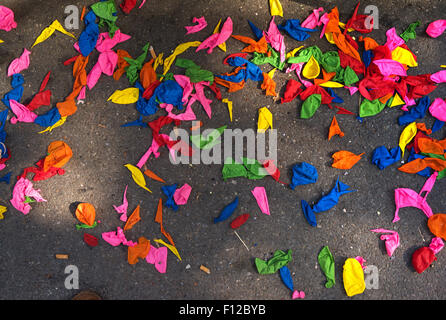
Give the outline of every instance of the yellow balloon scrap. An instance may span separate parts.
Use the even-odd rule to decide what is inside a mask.
[[[61,117],[61,119],[56,122],[56,123],[51,126],[48,127],[44,130],[39,132],[39,134],[49,131],[47,132],[50,132],[55,128],[60,126],[64,124],[67,118],[65,115],[65,117]]]
[[[272,114],[267,107],[263,107],[259,109],[258,124],[258,132],[264,132],[269,128],[273,129],[273,118]]]
[[[283,17],[283,9],[281,4],[279,0],[269,0],[270,8],[271,17],[272,16],[279,16]]]
[[[320,73],[320,68],[319,64],[313,55],[312,55],[308,61],[305,65],[302,71],[302,75],[306,78],[309,79],[313,79],[317,77]]]
[[[345,29],[345,23],[341,22],[340,21],[338,25],[343,29]],[[346,31],[351,32],[356,31],[352,28],[350,28]]]
[[[3,219],[4,219],[4,217],[3,212],[4,214],[7,210],[7,207],[3,206],[0,205],[0,220]]]
[[[294,57],[296,53],[304,47],[305,46],[301,46],[299,47],[298,47],[292,50],[286,54],[286,59],[291,58],[289,57]]]
[[[156,71],[157,67],[161,65],[163,65],[163,57],[164,53],[160,53],[157,57],[154,62],[154,66],[153,67],[154,71]]]
[[[332,44],[335,44],[335,41],[334,41],[332,32],[328,32],[330,33],[325,33],[325,36],[328,42]]]
[[[276,69],[275,67],[274,69],[273,69],[267,73],[270,78],[272,79],[275,73]]]
[[[135,103],[138,101],[139,97],[139,89],[134,87],[130,87],[123,90],[117,90],[106,100],[118,104],[130,104]]]
[[[139,168],[130,164],[126,164],[125,167],[132,173],[132,177],[136,184],[140,186],[142,188],[152,193],[152,191],[151,190],[147,188],[145,179],[143,174]]]
[[[407,125],[403,131],[400,136],[399,143],[399,147],[401,148],[402,154],[402,158],[404,155],[404,153],[406,145],[414,138],[417,132],[417,129],[416,122],[413,122],[408,125]]]
[[[406,65],[410,67],[414,67],[418,66],[418,64],[413,55],[410,51],[401,47],[397,47],[392,51],[391,55],[392,55],[391,59],[399,62],[404,65]]]
[[[52,22],[50,26],[46,27],[36,39],[34,43],[31,48],[49,38],[56,30],[64,34],[72,37],[75,39],[77,38],[72,34],[64,29],[57,19]]]
[[[346,292],[349,297],[359,294],[363,293],[365,289],[364,272],[361,265],[357,259],[353,258],[348,258],[345,262],[343,268],[343,277],[344,287]]]
[[[226,42],[221,43],[223,44],[218,45],[218,49],[219,47],[222,51],[226,52]],[[217,33],[218,31],[219,33],[219,28],[221,23],[221,19],[220,19],[217,25],[213,31],[213,34]]]
[[[318,86],[324,87],[337,88],[344,87],[344,85],[340,83],[333,81],[327,81],[323,83],[318,84],[320,85]]]
[[[163,71],[163,75],[167,75],[166,74],[175,60],[176,56],[184,52],[191,47],[197,47],[202,43],[199,41],[194,41],[192,42],[188,42],[179,44],[175,49],[173,53],[168,57],[164,59],[164,63],[163,64],[164,68]]]
[[[182,260],[179,254],[177,249],[175,249],[177,248],[173,246],[169,244],[168,244],[161,239],[154,239],[154,241],[161,244],[165,246],[170,250],[177,256],[179,260]]]
[[[392,101],[392,102],[389,107],[399,106],[400,105],[404,105],[405,103],[397,93],[396,93]]]
[[[233,106],[233,102],[227,99],[227,98],[223,98],[225,99],[222,99],[222,102],[227,104],[227,107],[229,112],[230,118],[231,123],[232,121],[232,114]]]

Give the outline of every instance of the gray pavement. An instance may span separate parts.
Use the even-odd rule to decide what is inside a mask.
[[[150,129],[119,126],[139,117],[134,105],[119,105],[105,101],[115,90],[129,87],[125,76],[118,81],[103,75],[73,116],[62,126],[49,133],[39,134],[39,125],[22,123],[6,126],[12,158],[3,172],[13,171],[14,177],[43,157],[50,142],[63,139],[72,149],[74,156],[65,167],[66,173],[34,184],[48,202],[31,204],[32,210],[26,217],[9,204],[15,179],[8,185],[0,183],[0,204],[9,206],[4,219],[0,221],[0,299],[69,299],[81,290],[92,289],[106,299],[192,300],[197,299],[290,300],[290,293],[277,274],[259,275],[254,264],[254,258],[269,259],[275,250],[293,250],[293,261],[288,264],[296,289],[305,291],[308,300],[425,300],[442,300],[446,298],[446,252],[440,252],[432,267],[420,275],[415,272],[410,262],[412,253],[419,247],[428,245],[432,237],[422,212],[414,207],[400,210],[401,221],[392,224],[395,209],[394,188],[406,187],[419,191],[426,178],[397,171],[398,163],[382,171],[371,163],[372,152],[377,146],[395,147],[402,129],[396,119],[403,113],[397,108],[387,109],[361,123],[352,115],[336,115],[345,136],[327,141],[328,128],[335,111],[323,105],[311,120],[299,119],[301,100],[280,104],[265,96],[258,83],[250,82],[240,92],[228,93],[223,87],[222,94],[234,103],[234,121],[229,123],[226,105],[212,97],[212,119],[208,119],[198,102],[194,107],[197,118],[203,121],[203,128],[217,128],[225,124],[230,128],[256,129],[258,108],[269,105],[278,134],[278,165],[284,182],[290,182],[292,165],[304,161],[316,166],[320,175],[317,183],[290,189],[268,177],[257,181],[240,178],[223,181],[221,174],[222,165],[172,165],[165,148],[158,159],[151,158],[147,165],[169,184],[191,184],[192,193],[188,203],[177,211],[165,208],[163,218],[164,228],[172,235],[182,258],[182,262],[169,252],[166,275],[158,273],[153,266],[142,261],[134,265],[128,265],[126,246],[112,247],[101,239],[97,247],[90,248],[82,240],[85,231],[97,237],[122,225],[112,206],[121,204],[124,187],[128,185],[129,212],[140,204],[142,220],[125,234],[132,241],[143,235],[150,240],[163,237],[154,219],[158,200],[162,196],[161,183],[148,180],[152,194],[138,187],[132,180],[125,164],[136,164],[151,142]],[[135,8],[128,17],[120,12],[117,25],[133,39],[116,46],[136,57],[147,42],[167,56],[179,43],[205,39],[220,19],[230,16],[234,23],[234,34],[251,36],[247,18],[265,30],[271,18],[267,0],[233,1],[147,1],[141,9]],[[376,1],[361,1],[360,13],[368,3],[379,7],[379,28],[370,35],[380,43],[385,43],[385,31],[394,26],[401,33],[412,21],[421,20],[416,39],[409,41],[409,48],[418,55],[419,65],[411,74],[434,73],[444,64],[445,36],[432,40],[424,32],[429,22],[445,17],[446,3],[442,1]],[[5,0],[1,3],[15,11],[18,27],[10,32],[0,32],[0,71],[0,96],[11,90],[6,71],[10,62],[31,46],[38,34],[55,19],[64,21],[66,5],[89,6],[93,1],[21,1]],[[72,46],[75,40],[56,32],[50,39],[32,49],[30,68],[22,73],[25,79],[24,100],[28,99],[37,91],[44,76],[51,69],[51,78],[47,87],[53,91],[52,104],[62,101],[72,88],[72,67],[61,64],[76,53]],[[343,263],[347,258],[361,256],[379,269],[379,287],[350,298],[345,293],[342,278]],[[334,208],[318,215],[318,228],[311,227],[304,218],[300,205],[301,198],[311,204],[332,188],[337,177],[357,191],[343,196]],[[285,19],[305,19],[313,8],[321,6],[330,11],[337,4],[342,22],[349,18],[357,2],[351,1],[282,1]],[[182,55],[216,74],[232,70],[221,63],[228,53],[239,52],[245,45],[233,39],[227,42],[227,54],[217,49],[211,54],[189,50]],[[229,226],[229,222],[214,224],[213,220],[236,195],[240,202],[235,214],[250,213],[252,218],[237,232],[248,247],[248,251]],[[96,208],[99,225],[92,230],[76,230],[73,203],[90,201]],[[325,288],[325,278],[318,265],[317,254],[327,244],[335,258],[336,284],[332,289]],[[342,149],[366,154],[351,170],[343,171],[331,167],[331,153]],[[401,235],[401,245],[390,260],[378,235],[369,231],[374,228],[394,229]],[[435,213],[446,212],[446,178],[438,181],[428,197],[429,203]],[[251,193],[254,186],[265,186],[272,215],[261,213]],[[309,40],[299,43],[286,35],[287,48],[317,44],[323,52],[334,49],[333,45],[313,34]],[[79,269],[79,289],[66,290],[64,269],[73,264]],[[209,25],[204,31],[186,37],[184,26],[192,24],[192,17],[205,17]],[[342,106],[356,113],[358,109],[358,94],[351,97],[343,90],[335,90],[345,101]],[[297,76],[277,71],[274,79],[282,96],[286,80]],[[429,97],[445,97],[445,87],[441,84]],[[432,135],[438,139],[444,139],[445,128]],[[69,254],[69,260],[56,259],[55,254]],[[90,58],[89,70],[98,57],[95,51]],[[425,119],[428,129],[434,122],[429,114]],[[199,269],[203,264],[212,271],[208,275]],[[143,120],[149,121],[165,113],[160,112]],[[78,37],[83,29],[82,23],[81,28],[72,32]],[[191,123],[185,122],[179,127],[188,129]],[[183,69],[172,67],[172,71],[181,74]],[[265,65],[261,69],[268,72],[272,67]]]

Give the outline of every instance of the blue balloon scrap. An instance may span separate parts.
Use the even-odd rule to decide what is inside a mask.
[[[311,226],[315,227],[317,225],[316,220],[314,213],[318,213],[329,210],[335,206],[338,202],[341,195],[357,191],[355,190],[347,190],[351,187],[343,183],[338,178],[336,181],[335,187],[326,195],[321,198],[312,208],[304,199],[301,202],[302,209],[305,217]]]
[[[397,162],[401,159],[401,149],[399,146],[391,149],[390,151],[384,146],[380,146],[375,149],[372,156],[372,163],[376,165],[381,170],[382,170],[391,165]]]
[[[79,49],[81,53],[84,57],[88,56],[94,49],[96,45],[99,36],[100,30],[99,32],[99,27],[96,23],[96,16],[93,11],[89,11],[84,17],[85,27],[78,40]]]
[[[426,157],[425,155],[415,153],[415,149],[413,147],[408,151],[410,151],[409,158],[408,156],[407,162],[410,162],[416,159],[422,159]],[[426,168],[416,173],[419,175],[427,178],[431,176],[433,172],[433,171],[431,168],[427,167]]]
[[[6,109],[1,112],[0,113],[0,143],[4,143],[6,140],[6,132],[4,129],[6,123],[8,112],[9,112],[8,109]],[[0,151],[2,151],[0,154],[2,154],[6,151],[1,149],[2,148],[0,144]]]
[[[289,185],[289,186],[293,191],[297,185],[304,185],[314,183],[317,181],[318,177],[318,173],[316,168],[312,165],[308,163],[304,162],[296,164],[292,167],[293,172],[292,181]]]
[[[288,267],[286,266],[284,266],[279,269],[279,273],[283,282],[287,288],[293,292],[294,290],[293,279],[292,281],[291,273]]]
[[[432,133],[433,133],[443,128],[443,127],[445,123],[446,122],[436,119],[433,125],[431,131],[432,129]]]
[[[232,202],[226,206],[225,207],[217,218],[214,218],[214,224],[228,219],[233,213],[237,207],[239,202],[239,198],[237,197],[236,197],[233,202]]]
[[[53,125],[61,119],[61,116],[59,111],[57,107],[54,107],[51,109],[46,113],[38,116],[34,121],[34,123],[38,124],[43,127],[49,127]]]
[[[400,126],[403,126],[411,123],[418,119],[420,119],[424,118],[429,107],[431,103],[429,96],[425,96],[420,99],[419,100],[417,105],[409,110],[410,111],[405,111],[403,115],[398,118],[398,122]]]
[[[9,113],[8,109],[6,109],[1,112],[0,113],[0,159],[5,159],[9,157],[10,153],[5,144],[6,138],[7,135],[5,130],[4,129],[7,119],[8,111]]]
[[[316,29],[312,29],[301,27],[299,19],[289,19],[284,22],[284,24],[278,26],[278,30],[286,31],[290,37],[291,37],[297,41],[304,41],[310,37],[310,34],[306,33],[308,32],[314,32],[318,30]]]
[[[364,51],[363,52],[362,57],[365,68],[367,69],[371,63],[374,56],[374,54],[372,50],[366,50]]]
[[[313,211],[316,213],[326,211],[330,209],[336,205],[338,203],[340,196],[351,192],[355,192],[357,190],[347,190],[351,187],[341,182],[338,177],[336,182],[335,187],[325,196],[320,199],[317,204],[313,206]]]
[[[227,81],[238,83],[246,79],[247,78],[247,74],[246,69],[241,69],[237,74],[231,75],[230,76],[226,75],[215,75],[215,76]]]
[[[10,184],[10,180],[12,173],[13,172],[10,172],[8,173],[2,177],[0,178],[0,182],[5,182],[6,184]]]
[[[339,103],[337,104],[344,103],[344,100],[337,95],[336,94],[332,88],[328,87],[326,88],[329,93],[334,99],[331,101],[334,103]]]
[[[143,98],[138,100],[137,106],[138,111],[145,116],[153,114],[157,111],[157,106],[158,102],[170,104],[177,107],[178,111],[183,109],[183,104],[182,100],[183,94],[183,89],[176,81],[172,80],[167,80],[160,83],[154,91],[153,95],[148,101]],[[144,90],[140,89],[141,95]],[[142,99],[147,101],[147,104],[145,101],[141,101]],[[141,106],[138,106],[139,102]]]
[[[172,184],[174,185],[166,186],[162,186],[161,188],[163,192],[167,197],[167,199],[164,203],[165,206],[168,207],[172,208],[175,212],[176,211],[178,210],[178,206],[175,202],[173,198],[173,196],[177,188],[177,184]]]
[[[154,94],[157,98],[157,99],[163,103],[171,104],[175,106],[180,110],[183,108],[183,104],[182,100],[183,94],[183,90],[181,86],[174,80],[168,80],[164,81],[155,89]]]
[[[302,210],[306,219],[311,226],[316,227],[317,225],[317,223],[315,215],[309,204],[304,200],[301,200],[301,204]]]
[[[246,69],[241,69],[237,74],[229,76],[223,75],[215,75],[215,76],[227,81],[239,83],[243,80],[263,81],[263,72],[258,66],[251,62],[241,57],[236,56],[230,58],[226,61],[230,66],[237,67],[246,66]]]
[[[24,89],[23,85],[24,81],[24,77],[20,74],[12,74],[11,85],[13,89],[6,93],[2,99],[1,98],[2,101],[8,109],[11,109],[9,100],[14,100],[19,103],[21,99],[23,94]]]
[[[138,119],[134,121],[123,124],[120,126],[123,127],[138,126],[145,127],[149,127],[147,123],[142,121],[143,117],[141,114]]]
[[[136,110],[144,116],[148,116],[154,114],[158,111],[158,108],[157,103],[155,99],[153,101],[143,98],[144,89],[140,82],[136,81],[134,85],[135,85],[135,87],[139,89],[139,97],[136,103]]]
[[[261,39],[263,36],[263,31],[261,30],[257,27],[249,20],[248,21],[248,22],[252,31],[256,37],[258,39],[256,39],[257,41]]]

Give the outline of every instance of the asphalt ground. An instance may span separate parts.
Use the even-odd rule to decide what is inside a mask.
[[[392,223],[395,210],[394,189],[404,187],[419,191],[427,178],[400,172],[397,164],[380,171],[371,161],[372,152],[377,146],[396,147],[402,130],[397,121],[402,112],[398,108],[386,109],[381,113],[360,122],[352,115],[335,115],[346,136],[327,141],[328,128],[335,112],[323,105],[311,119],[299,119],[300,99],[283,105],[264,95],[259,83],[248,82],[243,90],[230,94],[222,87],[223,96],[234,102],[233,122],[229,121],[226,105],[212,97],[212,118],[208,119],[198,102],[193,108],[204,129],[226,125],[232,129],[256,129],[258,108],[268,106],[274,116],[274,125],[278,132],[278,166],[284,182],[290,182],[292,165],[306,161],[317,168],[319,175],[317,183],[291,189],[268,177],[259,181],[240,178],[222,181],[222,165],[172,165],[164,148],[159,159],[151,158],[147,165],[169,184],[192,185],[190,201],[176,212],[165,207],[163,215],[164,228],[171,234],[182,258],[181,262],[169,251],[166,274],[161,274],[144,261],[129,266],[126,246],[112,247],[100,238],[101,234],[123,226],[112,206],[121,204],[124,188],[128,184],[129,213],[140,204],[142,220],[126,233],[128,239],[137,240],[141,235],[149,239],[163,238],[154,219],[162,183],[149,180],[150,194],[134,183],[124,164],[136,164],[152,141],[149,128],[132,127],[122,128],[121,124],[137,119],[138,113],[133,105],[119,105],[106,101],[112,92],[130,86],[124,75],[118,82],[104,74],[92,91],[87,91],[87,99],[64,125],[48,133],[38,134],[41,128],[33,123],[6,124],[7,141],[13,155],[3,173],[12,171],[14,177],[46,155],[47,146],[54,140],[63,140],[72,148],[74,155],[65,167],[66,173],[34,184],[48,202],[31,204],[32,210],[26,217],[9,204],[14,184],[0,184],[0,203],[9,208],[0,224],[0,298],[10,300],[66,300],[83,290],[94,290],[107,300],[291,300],[291,294],[281,281],[279,274],[259,275],[254,264],[254,258],[269,259],[276,250],[293,250],[293,260],[288,264],[296,289],[304,291],[308,300],[442,300],[446,298],[446,260],[444,252],[440,252],[432,267],[418,275],[411,265],[411,254],[419,247],[429,245],[432,238],[422,211],[414,208],[400,209],[400,222]],[[271,18],[267,1],[187,1],[165,0],[161,2],[148,1],[141,9],[135,8],[128,16],[119,11],[117,26],[133,38],[116,46],[136,57],[147,42],[167,57],[179,43],[206,39],[220,19],[230,16],[234,23],[234,34],[252,36],[247,19],[266,30]],[[418,57],[419,67],[410,70],[410,74],[436,73],[444,63],[445,36],[432,40],[424,31],[430,22],[444,17],[445,1],[376,1],[361,2],[360,13],[369,4],[379,8],[379,28],[370,34],[379,43],[385,43],[385,32],[393,26],[400,34],[412,21],[421,20],[416,40],[409,40],[408,46]],[[5,41],[0,47],[0,96],[10,90],[10,79],[5,75],[9,63],[31,45],[43,29],[56,19],[63,23],[66,5],[89,6],[93,1],[5,1],[1,3],[14,11],[18,27],[10,32],[0,32],[0,39]],[[37,90],[44,76],[51,70],[51,77],[47,87],[52,90],[52,107],[72,91],[72,68],[62,63],[75,55],[74,39],[56,32],[52,37],[32,49],[30,68],[22,72],[25,80],[23,98],[26,103]],[[360,256],[379,270],[379,288],[348,298],[343,287],[342,272],[345,259]],[[357,191],[343,196],[334,208],[318,215],[318,227],[311,227],[304,218],[300,205],[302,198],[311,204],[332,189],[337,177]],[[356,1],[282,1],[284,18],[276,17],[277,23],[290,18],[305,19],[313,8],[321,6],[328,11],[338,5],[341,21],[345,22],[353,12]],[[227,53],[215,48],[213,53],[187,51],[180,57],[191,59],[204,68],[217,74],[233,70],[222,63],[227,54],[239,52],[245,45],[231,38],[227,43]],[[214,224],[213,220],[236,195],[240,198],[236,214],[251,213],[251,219],[237,231],[248,250],[227,223]],[[95,205],[99,225],[92,230],[77,230],[73,207],[81,201]],[[318,252],[327,244],[335,259],[336,284],[330,289],[325,288],[325,278],[317,262]],[[366,155],[351,170],[343,171],[331,167],[333,153],[343,149]],[[378,234],[370,232],[375,227],[398,231],[402,243],[390,259]],[[446,212],[446,179],[437,181],[427,200],[435,213]],[[316,45],[324,52],[336,48],[314,34],[302,44],[285,35],[287,48]],[[262,214],[250,192],[255,186],[264,186],[267,191],[271,215]],[[75,265],[79,271],[79,289],[68,289],[64,286],[67,265]],[[209,26],[203,31],[186,37],[184,26],[192,25],[192,17],[206,17]],[[335,90],[346,101],[340,106],[358,113],[358,94],[351,96],[344,90]],[[282,96],[286,81],[297,76],[277,71],[274,78]],[[90,249],[82,240],[85,231],[99,238],[99,246]],[[445,97],[445,87],[441,84],[429,97]],[[433,134],[433,138],[444,139],[445,128]],[[98,52],[93,51],[87,72],[97,59]],[[428,115],[424,120],[428,128],[432,126],[434,118]],[[68,254],[68,260],[55,259],[55,254]],[[145,117],[145,121],[152,121],[164,111],[159,111],[156,115]],[[171,71],[182,75],[183,69],[173,66]],[[83,29],[82,22],[79,30],[70,30],[78,37]],[[210,275],[200,270],[201,264],[210,269]],[[189,129],[190,122],[183,122],[179,127]],[[264,64],[261,69],[268,72],[272,67]],[[38,114],[48,111],[50,107],[43,107]]]

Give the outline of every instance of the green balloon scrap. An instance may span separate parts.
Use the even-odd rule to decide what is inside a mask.
[[[243,163],[237,162],[231,158],[225,159],[224,165],[222,171],[222,175],[224,180],[231,178],[235,178],[242,177],[247,178],[253,180],[259,180],[270,174],[266,170],[258,160],[243,157],[242,159]]]
[[[429,153],[425,153],[421,152],[420,154],[430,158],[434,158],[444,160],[446,160],[445,156],[443,155]],[[437,179],[439,180],[445,177],[446,175],[446,169],[443,170],[438,172],[438,174]]]
[[[361,117],[365,117],[374,116],[378,114],[385,108],[386,104],[381,103],[378,98],[372,101],[367,99],[364,99],[361,103],[359,112],[359,116]]]
[[[220,137],[223,133],[227,126],[226,125],[219,128],[215,129],[211,132],[205,137],[201,134],[200,135],[196,134],[192,134],[190,137],[191,142],[198,148],[201,149],[210,149],[214,147],[216,145],[221,143],[221,141]]]
[[[190,82],[193,83],[197,83],[203,81],[208,81],[212,86],[212,84],[214,80],[214,74],[210,71],[203,69],[199,66],[195,64],[192,60],[181,58],[177,58],[175,65],[179,67],[184,68],[186,69],[185,74],[186,76],[190,78]]]
[[[321,94],[312,94],[303,102],[300,116],[304,119],[307,119],[312,117],[320,106],[321,104]]]
[[[129,64],[130,65],[126,67],[126,75],[129,81],[132,85],[138,80],[139,76],[138,71],[142,69],[144,61],[145,61],[148,51],[150,44],[148,43],[142,48],[143,52],[143,53],[135,59],[124,57],[124,60],[128,62]]]
[[[292,259],[292,250],[288,250],[286,253],[281,250],[276,250],[272,258],[267,261],[257,258],[255,258],[255,263],[257,270],[259,274],[273,274],[277,272],[281,268],[289,263]]]
[[[109,29],[109,35],[112,39],[117,30],[120,28],[116,26],[116,21],[118,18],[117,13],[117,9],[114,0],[108,0],[106,1],[102,1],[92,4],[91,7],[92,10],[99,19],[98,26],[101,27],[107,25]]]
[[[353,69],[348,66],[345,69],[343,76],[343,81],[345,85],[346,86],[350,86],[355,83],[359,81],[359,79],[357,75]]]
[[[91,229],[97,226],[97,222],[95,221],[92,226],[85,224],[77,224],[76,227],[77,230],[84,229]]]
[[[281,61],[280,58],[280,54],[270,46],[268,44],[268,49],[271,53],[270,57],[266,54],[261,53],[257,52],[253,52],[253,58],[249,61],[257,65],[269,64],[274,67],[282,71],[285,66],[285,61]]]
[[[340,58],[338,52],[334,51],[330,51],[326,52],[321,56],[320,63],[322,67],[327,73],[336,72],[341,68],[340,65]]]
[[[299,63],[306,62],[313,56],[318,63],[321,64],[323,55],[322,51],[316,46],[313,46],[306,48],[299,51],[297,56],[288,58],[287,62],[292,64],[293,63]]]
[[[326,277],[327,281],[325,284],[326,289],[327,288],[332,288],[335,283],[335,266],[334,259],[330,251],[328,246],[324,246],[318,255],[318,262],[320,266]]]
[[[411,23],[405,31],[399,36],[406,42],[410,39],[416,39],[416,34],[415,29],[420,26],[421,21],[418,21]]]

